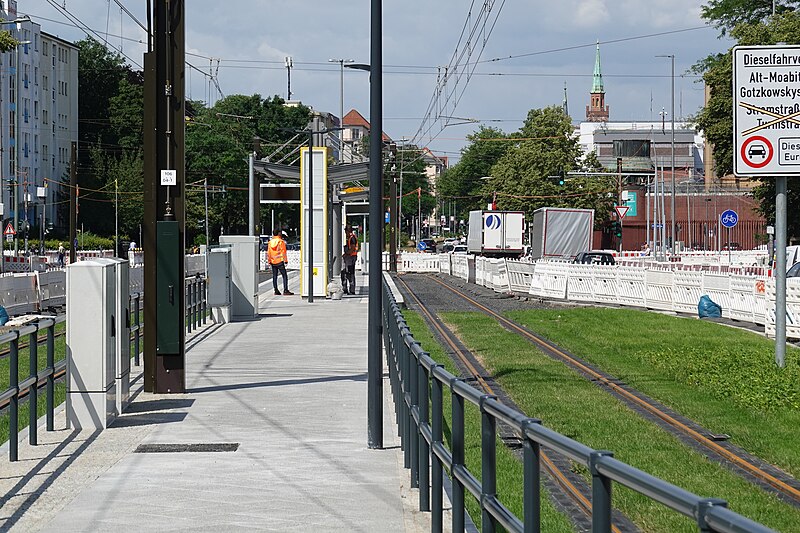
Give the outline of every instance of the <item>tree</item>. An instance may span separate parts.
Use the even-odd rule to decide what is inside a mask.
[[[712,23],[715,27],[721,30],[721,34],[724,35],[740,24],[753,24],[762,22],[770,16],[774,7],[777,15],[790,11],[794,11],[800,0],[782,0],[778,3],[773,0],[711,0],[701,8],[701,16]]]
[[[539,207],[567,207],[596,209],[598,225],[609,217],[614,201],[615,188],[609,176],[567,176],[568,172],[576,170],[593,171],[601,168],[594,154],[584,157],[569,118],[560,106],[552,106],[542,109],[532,109],[519,133],[520,142],[509,148],[507,152],[491,169],[491,178],[484,187],[485,194],[490,197],[496,194],[498,208],[506,210],[523,210],[529,218]]]
[[[437,196],[444,201],[454,198],[457,202],[457,216],[464,219],[469,210],[481,209],[485,203],[482,178],[489,176],[493,167],[506,153],[511,144],[507,140],[507,135],[498,129],[482,126],[478,131],[467,137],[471,144],[461,150],[461,158],[458,163],[444,172],[437,183]]]
[[[712,143],[714,160],[718,175],[732,174],[734,151],[733,141],[732,50],[726,53],[708,57],[694,66],[694,70],[703,73],[703,78],[712,93],[707,105],[695,116],[695,124],[704,131],[706,142]],[[730,35],[736,39],[738,45],[773,45],[779,42],[800,43],[800,15],[792,5],[800,2],[786,2],[782,13],[772,17],[766,12],[762,2],[751,2],[755,9],[748,14],[745,2],[728,1],[739,5],[739,11],[717,13],[726,28],[732,23],[736,24],[730,30]],[[765,181],[753,189],[753,197],[761,202],[757,210],[768,220],[774,220],[774,205],[775,191],[773,182]],[[788,235],[800,235],[800,212],[789,210],[787,223]],[[719,4],[720,9],[725,2],[721,0],[709,4]],[[790,200],[798,195],[790,192]],[[790,180],[790,190],[793,182],[798,180]]]
[[[307,127],[310,117],[310,109],[304,106],[286,107],[283,100],[277,96],[265,100],[258,94],[250,96],[232,95],[218,101],[211,109],[198,102],[192,102],[190,106],[192,114],[186,128],[186,169],[187,183],[196,183],[194,190],[187,191],[187,242],[192,242],[202,228],[204,201],[202,184],[207,180],[212,192],[209,197],[209,228],[213,241],[221,232],[232,233],[246,230],[248,223],[247,196],[248,176],[247,161],[249,152],[253,150],[253,141],[256,136],[261,139],[262,155],[270,155],[295,135],[281,129],[301,129]],[[287,152],[297,148],[296,143],[283,150]],[[307,142],[304,137],[299,143]],[[287,210],[296,211],[293,206]]]

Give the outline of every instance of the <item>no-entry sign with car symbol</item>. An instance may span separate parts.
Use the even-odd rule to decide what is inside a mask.
[[[733,52],[733,90],[734,96],[733,123],[734,147],[734,174],[741,176],[775,176],[800,175],[800,46],[737,46]]]

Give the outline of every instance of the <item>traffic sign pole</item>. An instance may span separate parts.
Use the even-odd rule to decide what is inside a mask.
[[[775,223],[776,255],[776,284],[775,333],[776,353],[775,360],[777,365],[782,369],[785,365],[786,341],[786,274],[787,270],[786,259],[787,231],[787,176],[778,176],[776,180],[776,219]]]

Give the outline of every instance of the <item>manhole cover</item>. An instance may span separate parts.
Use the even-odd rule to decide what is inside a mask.
[[[185,443],[183,444],[142,444],[137,447],[134,453],[167,453],[196,452],[206,453],[213,452],[235,452],[238,448],[240,443]]]

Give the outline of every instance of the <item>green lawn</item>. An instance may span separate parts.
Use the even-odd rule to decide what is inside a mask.
[[[800,509],[787,505],[684,445],[675,438],[629,409],[609,394],[578,375],[563,364],[545,356],[522,338],[504,329],[494,320],[478,313],[447,313],[442,316],[458,333],[470,349],[482,358],[487,369],[493,374],[504,389],[529,416],[541,418],[546,426],[596,449],[613,450],[617,458],[647,472],[700,495],[719,497],[727,500],[733,510],[780,531],[800,531]],[[693,522],[634,492],[615,486],[613,504],[646,531],[697,531]],[[614,328],[607,321],[602,324],[598,336]],[[590,337],[589,327],[580,326],[581,336]],[[662,331],[654,328],[647,331],[650,336],[661,335]],[[575,467],[585,474],[585,468]],[[634,317],[628,315],[626,324]]]
[[[509,317],[525,325],[582,358],[595,364],[639,390],[669,406],[714,432],[730,434],[731,442],[800,478],[800,440],[796,435],[800,422],[800,350],[789,347],[786,358],[786,368],[780,370],[774,363],[774,342],[753,333],[708,322],[633,310],[584,308],[558,311],[527,311],[510,313]]]
[[[523,476],[522,463],[497,439],[497,465],[498,471],[497,480],[498,494],[502,502],[519,518],[523,518],[523,507],[522,496]],[[480,451],[480,414],[477,407],[465,401],[465,462],[472,473],[480,479],[481,456]],[[414,336],[435,361],[442,363],[451,374],[458,375],[457,369],[447,354],[435,339],[422,319],[417,313],[404,310],[403,314]],[[550,500],[546,489],[542,486],[542,531],[553,532],[572,532],[573,528],[569,520],[554,508]],[[444,419],[444,438],[451,447],[450,437],[451,401],[449,391],[446,387],[443,402]],[[479,503],[467,492],[466,501],[467,508],[474,522],[479,525],[481,516]]]

